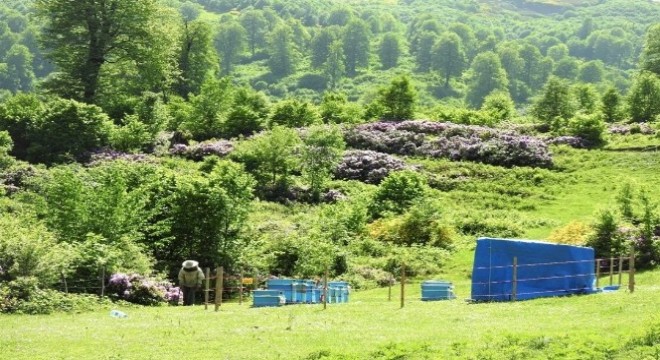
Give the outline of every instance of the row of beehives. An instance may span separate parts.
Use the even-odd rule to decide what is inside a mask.
[[[279,306],[287,304],[312,304],[323,303],[325,294],[323,285],[311,280],[281,279],[272,279],[267,281],[267,290],[253,290],[253,307],[275,306]],[[345,303],[349,301],[349,286],[347,282],[339,281],[328,282],[327,295],[327,303]]]

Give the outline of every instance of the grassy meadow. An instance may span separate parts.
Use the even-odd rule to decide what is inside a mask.
[[[411,284],[407,287],[405,308],[399,309],[399,290],[395,287],[392,301],[388,302],[386,288],[354,293],[349,304],[329,305],[325,311],[321,305],[301,305],[276,308],[250,308],[250,304],[224,303],[219,312],[199,306],[191,307],[123,308],[129,318],[110,318],[108,308],[89,313],[42,316],[0,316],[0,352],[14,359],[173,359],[177,358],[200,359],[206,358],[223,359],[628,359],[656,359],[660,351],[660,315],[657,310],[660,299],[660,272],[638,274],[636,291],[631,295],[627,290],[584,296],[542,299],[513,303],[469,304],[461,300],[469,296],[469,279],[459,279],[456,283],[457,300],[438,302],[419,302],[419,284]]]

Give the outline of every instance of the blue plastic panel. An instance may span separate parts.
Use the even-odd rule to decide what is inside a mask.
[[[591,248],[535,241],[487,238],[481,238],[477,240],[472,277],[472,299],[479,301],[508,301],[512,299],[513,287],[513,258],[517,257],[517,274],[516,299],[522,300],[542,297],[590,293],[594,292],[595,275],[594,270],[594,250]]]

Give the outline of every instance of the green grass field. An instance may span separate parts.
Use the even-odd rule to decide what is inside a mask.
[[[462,300],[469,297],[469,279],[459,279],[456,283],[457,301],[421,302],[419,284],[407,285],[405,308],[399,308],[399,288],[394,288],[392,301],[387,301],[387,289],[352,293],[351,303],[331,305],[325,310],[319,305],[294,305],[277,308],[251,308],[249,302],[242,305],[235,303],[223,304],[219,312],[199,306],[190,307],[122,308],[129,318],[120,319],[109,317],[109,308],[90,313],[41,316],[0,316],[0,353],[10,359],[176,359],[462,359],[657,359],[660,354],[660,272],[638,274],[636,291],[632,294],[625,290],[606,294],[542,299],[512,303],[469,304]]]

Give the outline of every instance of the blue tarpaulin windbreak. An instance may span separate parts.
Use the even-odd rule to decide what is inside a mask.
[[[591,293],[595,291],[594,286],[595,281],[594,266],[595,261],[594,252],[592,248],[536,241],[486,238],[477,239],[472,277],[472,300],[479,301],[512,301],[514,288],[513,275],[513,260],[517,257],[516,276],[516,299],[521,300],[543,297]]]

